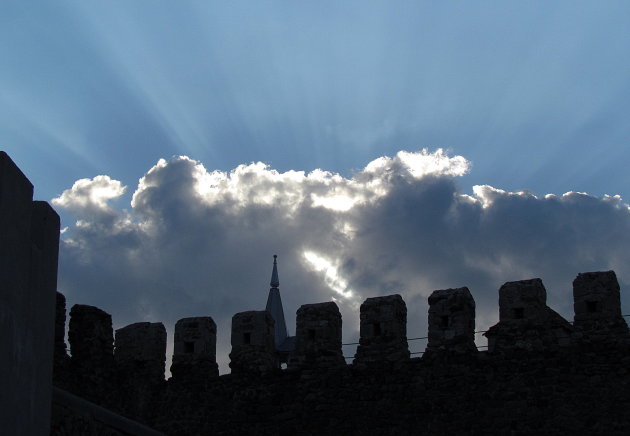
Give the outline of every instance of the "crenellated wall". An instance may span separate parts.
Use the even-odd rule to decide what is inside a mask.
[[[216,326],[211,317],[184,318],[177,323],[171,380],[163,380],[166,334],[163,324],[137,323],[117,330],[112,351],[111,316],[94,307],[75,305],[70,312],[70,338],[72,357],[59,381],[66,389],[169,434],[271,434],[300,432],[306,434],[357,434],[415,434],[415,424],[431,435],[460,431],[467,426],[478,429],[467,434],[532,434],[540,426],[546,431],[562,425],[578,430],[578,425],[590,426],[593,434],[615,434],[608,425],[597,428],[593,410],[603,414],[620,429],[618,435],[630,429],[630,418],[617,409],[629,403],[626,389],[630,389],[630,336],[620,311],[619,287],[614,271],[582,273],[574,280],[575,324],[570,323],[546,305],[546,291],[540,278],[506,283],[499,290],[500,321],[485,333],[489,342],[488,351],[478,351],[474,341],[475,301],[467,288],[437,290],[429,298],[428,344],[423,358],[410,358],[406,334],[406,305],[399,295],[368,298],[361,306],[360,342],[353,364],[345,364],[341,350],[341,316],[335,303],[307,304],[297,311],[296,349],[290,357],[288,369],[281,371],[274,345],[274,322],[267,311],[240,312],[232,318],[232,374],[218,376],[216,361]],[[64,317],[64,299],[59,296],[57,314]],[[384,426],[384,410],[393,417],[391,426]],[[488,433],[479,422],[503,429]],[[508,405],[513,416],[500,411]],[[80,386],[63,381],[80,380]]]
[[[580,273],[574,282],[575,322],[571,323],[546,305],[546,291],[541,279],[506,282],[499,290],[499,322],[485,333],[489,343],[488,352],[493,353],[516,349],[532,351],[567,347],[582,341],[617,341],[628,337],[628,328],[621,314],[619,286],[614,271]],[[155,384],[163,380],[166,344],[166,330],[161,323],[135,323],[117,330],[114,344],[111,315],[95,307],[77,304],[71,309],[69,338],[71,349],[73,370],[98,378],[107,378],[115,366],[118,372],[129,373],[131,378]],[[400,294],[368,298],[360,307],[360,339],[353,365],[359,367],[381,362],[402,362],[410,359],[406,334],[407,311],[405,303]],[[341,349],[342,321],[338,306],[333,302],[301,305],[296,314],[296,346],[289,363],[289,369],[335,366],[344,363]],[[474,341],[475,317],[475,302],[468,288],[435,290],[429,297],[427,353],[451,352],[460,353],[478,352]],[[234,374],[246,373],[261,374],[281,368],[274,346],[274,321],[267,311],[249,311],[235,314],[232,321],[232,338],[231,367]],[[171,370],[175,379],[193,378],[197,381],[217,376],[216,353],[216,325],[210,316],[180,319],[175,326],[175,346]],[[58,319],[56,337],[63,338],[62,323],[65,318],[65,297],[58,293],[56,311]],[[65,358],[65,345],[58,340],[54,351]]]

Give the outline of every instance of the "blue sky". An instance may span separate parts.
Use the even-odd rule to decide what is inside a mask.
[[[241,163],[263,160],[279,170],[321,168],[346,174],[379,156],[425,147],[450,149],[475,163],[465,184],[487,183],[510,190],[529,189],[538,193],[575,191],[628,195],[629,122],[630,58],[627,53],[630,36],[630,6],[623,2],[335,2],[78,2],[3,3],[0,133],[3,148],[32,175],[41,198],[53,198],[77,179],[106,173],[132,184],[159,158],[183,154],[203,162],[210,168],[228,170]]]
[[[605,227],[622,233],[630,227],[626,200],[630,197],[630,2],[5,2],[0,6],[0,143],[35,185],[36,199],[56,200],[56,207],[68,229],[61,253],[60,284],[71,302],[106,305],[120,324],[142,319],[171,321],[187,315],[191,308],[221,309],[230,315],[249,302],[260,284],[262,308],[272,251],[279,251],[281,279],[312,280],[306,291],[286,297],[289,314],[314,295],[323,301],[335,294],[341,301],[350,288],[358,296],[341,311],[351,323],[353,303],[373,294],[399,288],[407,299],[425,299],[429,288],[476,285],[484,290],[491,305],[502,281],[540,276],[554,284],[566,283],[584,268],[607,269],[617,266],[621,281],[629,282],[627,236],[594,234]],[[204,250],[203,259],[223,266],[207,267],[216,276],[233,272],[239,279],[213,277],[211,282],[225,282],[225,293],[206,289],[184,299],[179,289],[202,288],[205,278],[189,272],[165,285],[162,279],[146,285],[164,264],[177,264],[191,249]],[[343,222],[346,239],[304,239],[304,233]],[[359,249],[409,254],[380,268]],[[548,243],[561,251],[552,260],[540,257],[533,234],[559,238]],[[101,290],[102,281],[120,272],[112,259],[130,256],[134,269]],[[479,226],[455,226],[436,211],[447,205]],[[418,156],[451,160],[437,170],[418,169]],[[215,207],[242,198],[231,219],[218,218]],[[186,243],[193,229],[229,240]],[[281,204],[285,213],[297,197],[311,201],[306,209],[297,207],[294,215],[270,210]],[[176,216],[175,210],[196,210],[194,204],[205,200],[206,209],[193,216]],[[516,255],[514,247],[504,245],[514,235],[514,244],[532,243],[528,253]],[[338,179],[306,176],[317,169],[339,174]],[[253,166],[235,176],[235,167],[257,162],[268,164],[266,169]],[[569,310],[570,296],[556,292],[555,302]],[[150,246],[165,253],[164,259],[151,258],[143,249]],[[92,265],[83,247],[105,256]],[[467,257],[460,252],[485,250],[489,256]],[[412,261],[415,258],[432,264],[431,274]],[[430,247],[439,246],[444,255],[431,260]],[[366,180],[377,180],[387,187],[377,192]],[[390,164],[369,164],[389,155]],[[244,255],[245,246],[255,245],[254,255]],[[291,177],[289,171],[305,171],[306,177]],[[425,277],[421,291],[410,285]],[[483,315],[490,324],[496,308]],[[466,201],[476,202],[478,210],[471,212]],[[598,252],[611,243],[604,259]],[[448,254],[439,241],[449,240]],[[531,191],[536,197],[509,192]],[[482,289],[470,291],[483,300]],[[417,158],[396,154],[403,149]],[[77,180],[90,180],[71,190]]]

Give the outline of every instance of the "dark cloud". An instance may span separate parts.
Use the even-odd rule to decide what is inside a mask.
[[[240,311],[265,308],[272,254],[279,254],[281,290],[291,331],[296,309],[302,304],[332,300],[338,301],[344,317],[344,339],[354,341],[358,335],[358,305],[367,297],[392,293],[402,293],[409,307],[409,337],[426,335],[426,299],[433,289],[468,286],[477,301],[477,327],[485,328],[497,321],[497,290],[504,281],[541,277],[547,286],[550,305],[571,318],[571,281],[579,271],[615,269],[622,282],[630,277],[627,249],[630,244],[630,210],[620,197],[596,198],[579,192],[540,197],[528,192],[508,192],[488,186],[475,186],[470,195],[463,193],[455,181],[469,170],[469,163],[461,156],[450,157],[441,150],[431,153],[425,150],[417,153],[400,152],[393,158],[378,158],[350,178],[319,170],[309,173],[293,171],[280,173],[261,163],[239,166],[230,172],[208,171],[201,163],[182,157],[159,161],[138,183],[129,211],[117,209],[109,204],[124,194],[125,187],[106,176],[80,180],[52,203],[75,214],[78,222],[65,232],[61,249],[60,288],[73,303],[95,304],[112,313],[116,327],[142,320],[163,321],[171,333],[177,318],[210,314],[218,324],[218,358],[223,372],[227,371],[231,315]],[[417,351],[424,345],[413,343]]]

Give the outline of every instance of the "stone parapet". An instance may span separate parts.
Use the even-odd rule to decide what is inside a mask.
[[[301,305],[296,314],[296,349],[289,362],[289,367],[313,367],[346,366],[341,349],[342,327],[342,318],[337,305],[333,301],[324,303]]]
[[[120,373],[138,382],[150,384],[158,384],[164,380],[166,345],[166,330],[163,323],[138,322],[116,330],[115,341],[115,351],[114,356],[116,365]]]
[[[175,326],[174,343],[174,353],[171,368],[171,372],[174,380],[179,381],[187,380],[200,382],[206,379],[218,376],[218,366],[216,362],[216,340],[217,328],[215,323],[211,317],[191,317],[178,320]]]
[[[546,305],[546,290],[540,278],[535,279],[507,282],[499,289],[499,323],[493,326],[484,334],[488,339],[488,348],[490,352],[518,349],[529,351],[535,351],[569,345],[574,330],[572,325],[553,310]]]
[[[406,305],[401,296],[396,294],[387,296],[367,298],[360,308],[360,339],[355,356],[354,364],[358,366],[369,364],[386,362],[390,363],[403,361],[410,358],[406,334],[407,312]]]
[[[429,296],[428,327],[428,337],[427,352],[454,352],[459,353],[476,352],[477,348],[474,341],[475,327],[475,302],[467,287],[453,289],[437,290]]]
[[[587,336],[591,339],[599,337],[604,338],[613,338],[617,336],[628,337],[628,327],[621,313],[620,288],[614,271],[604,271],[602,272],[588,272],[578,274],[573,283],[574,309],[574,326],[579,333]]]
[[[274,321],[269,312],[265,311],[250,311],[238,313],[232,317],[232,327],[231,340],[232,350],[230,354],[230,367],[233,374],[241,374],[245,373],[254,374],[264,373],[280,368],[274,345]]]
[[[93,376],[99,379],[106,378],[110,375],[113,369],[113,332],[111,315],[94,306],[76,304],[71,308],[68,337],[71,351],[73,367],[86,376]]]

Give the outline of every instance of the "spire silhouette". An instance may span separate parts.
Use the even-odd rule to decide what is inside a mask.
[[[288,335],[286,326],[281,298],[279,288],[279,279],[277,267],[277,255],[273,255],[274,259],[270,285],[271,287],[269,291],[267,302],[266,309],[271,315],[275,322],[275,334],[274,338],[276,347],[280,346],[286,339]]]
[[[273,255],[274,259],[272,273],[270,284],[271,288],[278,288],[279,286],[279,281],[277,267],[277,255]]]

